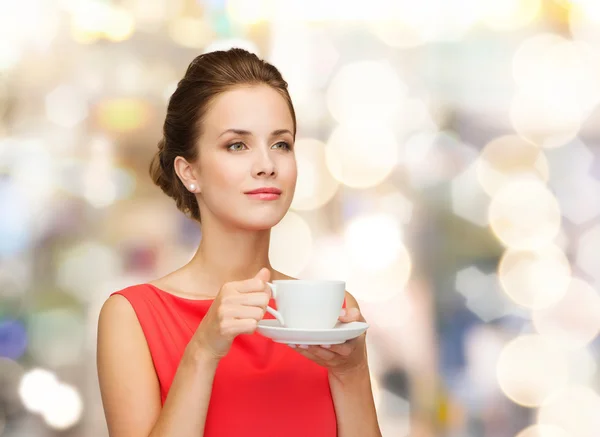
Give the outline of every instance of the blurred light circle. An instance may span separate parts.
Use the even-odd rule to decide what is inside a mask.
[[[389,64],[383,62],[367,61],[363,61],[346,65],[332,78],[331,83],[327,91],[327,100],[329,109],[333,116],[340,124],[373,123],[383,124],[393,122],[399,111],[407,90],[394,70]]]
[[[35,138],[25,138],[17,141],[15,145],[17,149],[13,156],[12,169],[13,180],[27,204],[29,214],[33,216],[38,227],[42,227],[44,220],[48,215],[48,209],[52,207],[51,203],[57,187],[58,176],[57,159],[56,155],[45,141]]]
[[[25,327],[21,321],[17,320],[0,320],[0,356],[10,358],[15,360],[20,358],[25,352],[27,348],[27,333]]]
[[[317,209],[329,202],[337,191],[339,184],[337,180],[331,176],[326,164],[325,147],[324,143],[315,139],[305,138],[297,139],[295,143],[296,158],[298,170],[298,175],[294,197],[291,207],[297,210],[310,210]]]
[[[19,387],[19,394],[24,406],[30,411],[34,413],[42,413],[47,407],[55,401],[54,396],[55,390],[59,383],[55,374],[40,368],[35,368],[23,374]]]
[[[579,349],[573,349],[568,352],[568,356],[570,379],[571,383],[587,385],[594,383],[595,378],[598,368],[595,355],[590,350],[590,348],[581,348]]]
[[[420,46],[426,42],[423,34],[413,24],[402,21],[397,17],[391,16],[386,19],[374,20],[369,20],[367,24],[371,32],[387,45],[396,48],[410,48]]]
[[[551,96],[540,97],[519,91],[512,101],[510,111],[510,116],[513,126],[519,135],[539,146],[548,148],[559,147],[567,143],[578,135],[584,115],[582,110],[573,98],[558,100]]]
[[[52,395],[53,401],[46,405],[42,412],[45,422],[52,428],[60,430],[65,430],[73,426],[79,422],[81,418],[83,410],[83,403],[80,394],[76,388],[66,384],[61,383],[54,386]]]
[[[46,96],[46,115],[49,120],[63,127],[72,128],[85,119],[88,115],[88,106],[84,94],[73,86],[64,84],[57,87]]]
[[[488,27],[495,30],[506,31],[515,30],[525,26],[534,20],[540,11],[542,3],[542,0],[506,0],[500,1],[492,0],[488,0],[484,2],[484,8],[483,20]]]
[[[209,45],[214,38],[215,34],[210,25],[205,20],[187,16],[182,16],[170,21],[168,25],[168,32],[171,39],[181,46],[192,48],[201,49]]]
[[[88,301],[91,297],[89,293],[89,283],[97,284],[111,279],[120,275],[122,271],[122,263],[119,256],[113,248],[91,241],[87,241],[79,244],[68,249],[58,257],[57,283],[62,287],[83,301]]]
[[[536,250],[507,249],[504,253],[498,267],[498,275],[503,289],[510,298],[517,303],[529,308],[536,309],[547,307],[556,303],[564,296],[571,282],[571,266],[564,252],[555,245],[549,245]]]
[[[182,0],[165,0],[149,2],[144,0],[125,0],[121,4],[131,12],[137,26],[141,29],[148,32],[154,32],[160,29],[165,20],[171,20],[175,17],[180,15],[182,11]]]
[[[81,43],[92,42],[98,38],[102,37],[115,42],[123,41],[129,38],[133,34],[135,26],[135,22],[130,12],[126,8],[113,4],[100,1],[86,1],[84,2],[78,2],[75,7],[71,7],[71,29],[72,35],[76,41]]]
[[[402,245],[395,262],[385,268],[377,270],[369,270],[353,263],[348,273],[347,286],[348,291],[357,299],[368,302],[386,302],[391,300],[399,293],[403,292],[409,279],[412,268],[412,263],[408,252]]]
[[[517,49],[513,63],[513,70],[518,86],[529,95],[541,102],[547,102],[560,110],[561,103],[567,103],[582,112],[582,117],[590,112],[600,100],[600,53],[584,42],[572,41],[550,34],[541,34],[528,39]]]
[[[293,212],[288,212],[281,222],[271,229],[271,242],[269,250],[269,256],[275,269],[279,270],[290,276],[296,275],[302,271],[306,266],[309,260],[312,250],[312,233],[310,227],[301,216]]]
[[[106,38],[112,41],[117,42],[123,41],[131,37],[134,32],[135,26],[135,22],[130,12],[125,8],[117,6],[113,6],[110,18],[107,22],[104,31]]]
[[[359,216],[350,221],[345,230],[345,237],[346,247],[352,261],[361,268],[367,270],[382,270],[393,264],[401,255],[407,258],[406,250],[402,242],[401,230],[398,222],[391,216],[383,214],[374,214],[366,216]]]
[[[582,40],[594,45],[596,48],[600,47],[600,6],[596,0],[572,0],[569,4],[569,29],[575,40]]]
[[[568,365],[564,356],[556,349],[552,347],[540,335],[524,335],[516,338],[507,344],[501,352],[497,365],[497,376],[499,385],[504,394],[514,402],[525,407],[535,407],[541,405],[548,396],[559,390],[568,382]]]
[[[330,236],[318,238],[315,242],[313,251],[306,267],[302,274],[302,278],[313,279],[326,279],[347,280],[351,267],[351,263],[343,240],[337,236]]]
[[[535,87],[539,82],[544,80],[544,76],[547,72],[546,70],[549,50],[553,47],[568,40],[560,35],[549,33],[539,33],[524,40],[519,46],[514,54],[512,67],[514,80],[518,86],[524,88]]]
[[[493,140],[486,145],[477,161],[477,173],[479,181],[486,192],[492,197],[503,184],[511,181],[516,177],[525,177],[530,176],[545,182],[548,181],[549,175],[548,162],[542,150],[531,143],[515,135],[506,135]]]
[[[492,199],[489,210],[489,220],[492,230],[504,245],[513,249],[534,250],[545,246],[551,243],[560,231],[561,215],[558,203],[555,197],[541,182],[530,180],[520,180],[516,179],[499,189]]]
[[[83,316],[65,308],[58,308],[32,314],[28,316],[27,326],[30,339],[29,353],[37,362],[50,367],[55,367],[73,365],[79,363],[82,358],[82,354],[85,338],[85,325]]]
[[[600,411],[600,398],[591,388],[579,385],[570,385],[546,400],[540,407],[538,411],[538,423],[545,425],[553,425],[564,429],[569,437],[596,437],[600,428],[600,416],[597,411]]]
[[[274,0],[227,0],[227,9],[228,15],[233,20],[246,25],[253,25],[270,20],[273,16],[273,12],[276,8],[277,4]]]
[[[19,252],[28,247],[31,243],[32,238],[28,211],[26,202],[23,196],[19,192],[18,187],[12,183],[4,183],[0,179],[0,205],[10,205],[10,208],[5,207],[0,209],[0,256],[10,256]]]
[[[577,349],[585,346],[595,339],[600,331],[600,297],[595,289],[585,282],[577,278],[573,278],[566,293],[563,298],[550,307],[533,311],[532,316],[533,323],[537,331],[547,340],[565,349]]]
[[[6,70],[7,71],[15,67],[21,59],[22,54],[18,47],[8,41],[0,41],[0,71]]]
[[[132,98],[123,97],[119,98],[108,98],[98,103],[96,110],[97,114],[97,120],[101,128],[109,132],[124,133],[134,131],[140,129],[146,125],[150,118],[151,114],[150,108],[147,102]]]
[[[528,427],[517,434],[516,437],[571,437],[561,428],[557,427],[553,425],[541,425],[537,424]]]
[[[592,277],[598,282],[600,282],[600,253],[597,251],[600,246],[600,225],[595,225],[582,234],[580,238],[579,237],[576,259],[577,265],[586,273]]]
[[[377,185],[384,181],[390,174],[396,166],[398,157],[398,146],[394,135],[391,129],[381,126],[357,126],[341,125],[335,129],[328,140],[325,152],[327,166],[330,172],[337,180],[350,187],[357,188],[365,188]]]

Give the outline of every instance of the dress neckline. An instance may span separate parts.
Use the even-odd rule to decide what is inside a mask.
[[[154,285],[149,283],[147,283],[143,284],[157,291],[161,294],[163,294],[167,295],[172,298],[188,302],[213,302],[214,298],[193,299],[180,296],[174,294],[166,291]]]

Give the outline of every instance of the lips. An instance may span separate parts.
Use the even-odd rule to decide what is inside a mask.
[[[273,187],[264,187],[249,191],[244,194],[272,194],[279,195],[283,192],[281,190]]]

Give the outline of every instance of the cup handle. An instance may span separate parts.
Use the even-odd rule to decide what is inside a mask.
[[[266,310],[266,311],[275,317],[278,322],[283,326],[285,326],[284,320],[282,315],[281,314],[281,313],[267,305]],[[273,283],[267,282],[272,291],[272,297],[276,299],[276,287]]]

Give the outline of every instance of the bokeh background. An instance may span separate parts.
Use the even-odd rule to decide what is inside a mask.
[[[274,267],[296,277],[345,279],[370,323],[369,355],[377,407],[384,437],[597,437],[600,427],[600,376],[598,370],[600,315],[600,158],[600,2],[596,0],[118,0],[0,0],[0,436],[107,436],[94,362],[98,311],[110,292],[164,275],[188,261],[201,238],[200,229],[151,183],[147,170],[160,136],[168,99],[190,61],[200,53],[235,46],[246,48],[278,66],[288,81],[300,123],[296,146],[300,178],[292,209],[273,232],[271,253]]]

